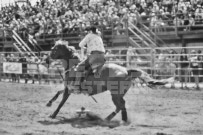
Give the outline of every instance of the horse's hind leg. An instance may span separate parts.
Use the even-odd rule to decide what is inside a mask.
[[[112,98],[112,100],[115,106],[116,106],[116,110],[110,114],[104,119],[108,121],[109,121],[115,117],[116,115],[120,110],[119,106],[118,108],[119,104],[118,101],[119,97],[114,95],[115,94],[111,94]]]
[[[124,95],[114,94],[112,94],[112,98],[114,105],[115,103],[116,108],[115,112],[113,112],[105,119],[109,121],[114,117],[115,117],[115,116],[121,109],[122,119],[123,121],[127,122],[128,117],[127,119],[127,113],[125,105],[125,100],[123,98]]]
[[[55,100],[57,99],[60,94],[64,93],[64,90],[59,90],[61,91],[58,91],[54,97],[45,105],[48,107],[50,107]]]
[[[109,121],[115,117],[116,115],[120,110],[121,109],[116,107],[116,110],[110,114],[104,119],[108,121]]]
[[[120,102],[119,106],[121,110],[122,120],[126,122],[127,122],[128,118],[127,115],[127,111],[125,105],[125,101],[122,96],[120,99]]]
[[[58,113],[59,112],[61,108],[64,104],[70,95],[70,94],[67,87],[66,88],[64,92],[62,100],[57,108],[54,113],[49,117],[54,118],[55,118]]]

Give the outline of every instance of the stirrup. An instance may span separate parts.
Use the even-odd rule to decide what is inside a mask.
[[[94,75],[97,71],[97,69],[93,69],[92,73],[93,71]]]
[[[94,76],[95,78],[99,78],[101,76],[101,72],[100,69],[97,69],[95,73],[94,71]]]

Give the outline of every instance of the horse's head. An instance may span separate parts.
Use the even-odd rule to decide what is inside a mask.
[[[52,47],[50,55],[51,60],[52,59],[56,59],[54,60],[58,59],[62,60],[62,61],[64,68],[70,68],[75,65],[76,65],[80,62],[80,58],[77,52],[76,51],[75,47],[71,46],[68,46],[68,42],[66,41],[62,41],[60,40],[55,43],[54,47]]]
[[[51,50],[50,57],[53,59],[72,59],[72,58],[76,52],[75,48],[72,46],[68,46],[68,43],[69,42],[60,40],[56,42],[54,46],[54,48],[53,46]]]

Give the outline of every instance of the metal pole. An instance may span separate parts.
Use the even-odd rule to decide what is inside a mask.
[[[178,31],[177,22],[177,18],[178,16],[177,15],[176,8],[173,9],[176,11],[174,11],[176,20],[176,24],[175,28],[176,36],[178,35]],[[175,7],[175,3],[174,2],[174,7]],[[178,9],[178,5],[177,3],[177,7]]]

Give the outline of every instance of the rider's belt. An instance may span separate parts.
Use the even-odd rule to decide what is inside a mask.
[[[100,51],[91,51],[90,55],[91,54],[104,54],[104,52]]]

